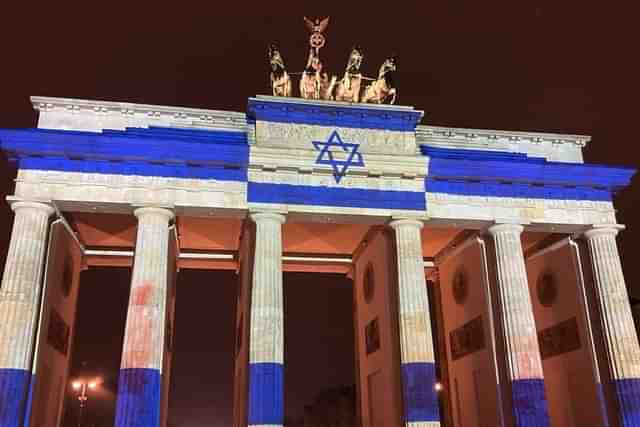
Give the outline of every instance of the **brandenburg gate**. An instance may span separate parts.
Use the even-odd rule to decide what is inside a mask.
[[[0,291],[0,427],[58,425],[67,380],[80,271],[93,266],[133,266],[117,399],[116,426],[166,426],[168,387],[171,368],[176,276],[181,268],[236,270],[238,276],[234,408],[235,426],[281,426],[284,421],[283,271],[342,273],[353,280],[358,420],[363,427],[414,426],[640,426],[640,352],[616,244],[619,229],[611,196],[630,182],[634,170],[583,163],[582,149],[590,140],[585,136],[438,127],[421,124],[423,113],[411,107],[314,99],[312,79],[309,99],[261,95],[248,100],[246,113],[123,103],[37,97],[31,99],[39,115],[36,129],[0,129],[0,148],[18,167],[14,194],[7,199],[16,214]]]

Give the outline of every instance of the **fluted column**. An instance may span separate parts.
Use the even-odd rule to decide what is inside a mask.
[[[640,348],[633,320],[616,242],[619,226],[601,226],[583,233],[586,240],[592,268],[596,297],[601,315],[601,324],[605,342],[610,375],[613,383],[619,410],[620,426],[640,426]]]
[[[542,427],[550,425],[547,402],[544,387],[543,372],[531,299],[528,285],[521,239],[522,226],[515,224],[498,224],[489,228],[488,232],[492,236],[495,249],[495,269],[497,277],[496,289],[501,311],[501,326],[505,348],[506,372],[511,391],[514,423],[519,427]]]
[[[161,208],[147,207],[136,209],[134,213],[138,220],[137,237],[122,356],[119,378],[115,426],[120,427],[156,427],[160,425],[160,419],[162,362],[165,342],[164,336],[165,327],[168,268],[169,223],[173,217],[173,213],[169,210]]]
[[[422,221],[404,219],[392,221],[390,225],[395,231],[397,254],[397,263],[399,294],[399,316],[402,384],[404,408],[404,424],[413,427],[434,427],[440,425],[440,419],[437,392],[435,388],[436,382],[434,347],[422,252],[421,235]]]
[[[281,227],[285,220],[283,215],[272,213],[255,213],[250,216],[256,225],[254,264],[252,286],[250,323],[249,368],[248,423],[251,426],[282,426],[284,421],[284,347],[282,253],[282,238]]]
[[[30,387],[34,381],[31,377],[31,368],[38,313],[41,295],[42,275],[44,263],[49,216],[53,214],[54,209],[46,204],[33,202],[15,202],[12,206],[15,216],[8,254],[0,288],[0,427],[13,427],[22,426]]]

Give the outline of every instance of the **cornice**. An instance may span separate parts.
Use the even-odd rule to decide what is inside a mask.
[[[449,145],[457,143],[462,143],[468,148],[489,148],[497,142],[523,142],[538,143],[549,142],[553,144],[573,144],[583,148],[592,138],[586,135],[561,134],[536,132],[512,131],[481,129],[462,128],[435,126],[426,126],[422,125],[417,127],[416,132],[417,143],[441,143]]]
[[[142,114],[152,118],[165,118],[183,120],[194,123],[202,123],[203,127],[217,126],[247,131],[246,114],[241,112],[182,107],[166,106],[121,102],[37,96],[31,96],[31,100],[34,110],[44,113],[58,111],[100,115],[111,114],[131,115]],[[530,142],[534,143],[549,142],[556,144],[573,144],[583,147],[591,140],[590,136],[582,135],[479,129],[418,125],[416,129],[417,143],[436,143],[450,144],[458,142],[470,148],[474,146],[487,148],[499,141],[512,142]],[[293,99],[279,97],[257,96],[254,100],[276,102],[287,104],[307,105],[311,107],[333,107],[347,110],[360,109],[370,110],[374,113],[417,113],[421,115],[422,111],[406,106],[365,104],[355,104],[326,101],[308,101],[295,98]]]
[[[68,112],[89,115],[103,116],[108,115],[121,115],[127,117],[144,115],[151,119],[170,120],[181,122],[188,126],[207,128],[215,127],[241,131],[247,131],[246,114],[238,112],[182,107],[163,106],[122,102],[104,101],[36,96],[31,96],[31,101],[33,108],[41,113],[58,112]]]
[[[257,96],[248,99],[247,115],[252,120],[293,124],[330,126],[352,128],[374,129],[379,130],[414,132],[417,125],[423,117],[423,111],[417,110],[410,106],[403,106],[309,100],[294,98],[266,96]]]

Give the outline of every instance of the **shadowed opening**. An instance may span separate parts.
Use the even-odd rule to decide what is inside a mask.
[[[77,378],[101,378],[101,383],[95,390],[91,390],[83,414],[83,424],[98,427],[113,427],[115,418],[116,397],[130,286],[131,268],[103,267],[93,267],[80,273],[80,286],[75,325],[75,335],[73,339],[69,377],[69,383],[66,388],[62,427],[78,425],[79,405],[76,392],[71,389],[70,382]]]
[[[355,362],[353,310],[353,282],[341,274],[313,273],[284,273],[285,332],[285,427],[301,427],[305,425],[336,425],[349,426],[354,425],[356,408],[355,383],[356,379]]]

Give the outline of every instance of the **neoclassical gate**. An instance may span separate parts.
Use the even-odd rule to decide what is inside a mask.
[[[337,272],[353,277],[359,422],[364,426],[452,426],[637,425],[640,400],[640,354],[615,241],[618,229],[611,195],[628,184],[634,170],[582,163],[582,148],[590,138],[581,136],[420,126],[423,113],[411,107],[345,103],[259,96],[248,100],[247,113],[51,98],[31,98],[39,116],[37,129],[0,130],[0,147],[18,166],[15,194],[8,198],[16,215],[0,292],[0,426],[44,425],[42,420],[58,420],[66,384],[80,269],[98,265],[131,265],[133,270],[118,391],[116,426],[158,426],[166,423],[176,272],[181,268],[236,269],[239,277],[234,425],[282,425],[284,416],[283,271]]]

